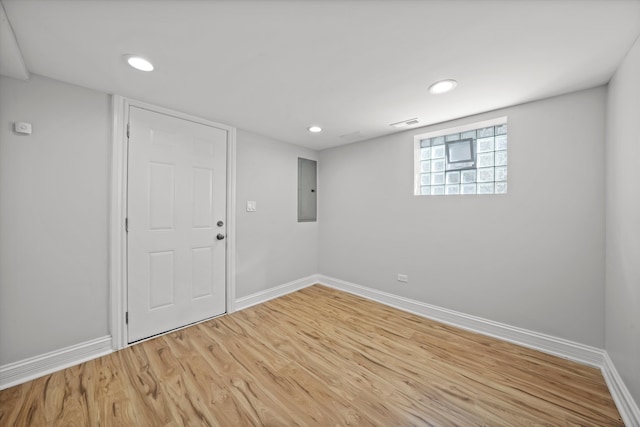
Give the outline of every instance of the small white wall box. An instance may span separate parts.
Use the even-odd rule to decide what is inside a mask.
[[[32,125],[31,123],[23,122],[15,122],[14,125],[14,131],[19,134],[30,135],[32,132]]]

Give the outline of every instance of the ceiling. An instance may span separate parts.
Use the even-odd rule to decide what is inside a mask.
[[[318,150],[395,132],[388,124],[416,117],[422,126],[607,83],[640,32],[640,0],[429,0],[419,1],[313,0],[283,1],[129,0],[2,0],[26,66],[31,73],[159,105]],[[128,67],[123,58],[124,54],[139,54],[151,60],[157,69],[148,74]],[[458,80],[458,87],[448,94],[430,95],[427,89],[430,84],[445,77]],[[325,131],[313,135],[306,130],[311,125],[320,125]],[[3,55],[1,61],[14,61],[15,55]]]

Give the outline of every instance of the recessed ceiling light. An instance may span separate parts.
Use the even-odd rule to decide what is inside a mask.
[[[313,133],[317,133],[322,131],[322,128],[318,126],[312,126],[308,128],[308,131]]]
[[[432,94],[440,94],[445,93],[452,90],[457,86],[457,82],[451,79],[442,80],[437,82],[433,84],[429,87],[429,92]]]
[[[126,58],[129,65],[138,70],[143,71],[151,71],[155,68],[149,61],[141,57],[132,55],[127,55]]]

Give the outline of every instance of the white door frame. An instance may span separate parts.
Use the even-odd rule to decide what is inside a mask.
[[[236,129],[232,127],[116,95],[112,95],[112,153],[110,196],[110,245],[109,260],[110,304],[110,325],[113,351],[128,347],[127,326],[125,320],[127,305],[127,242],[125,228],[125,220],[127,209],[127,126],[130,106],[133,106],[202,124],[223,129],[228,132],[227,149],[227,221],[226,292],[226,313],[235,312],[235,270],[236,252],[235,248],[236,176]]]

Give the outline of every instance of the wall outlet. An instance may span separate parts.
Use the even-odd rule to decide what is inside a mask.
[[[398,274],[397,276],[397,280],[400,282],[407,283],[408,281],[408,276],[405,274]]]

